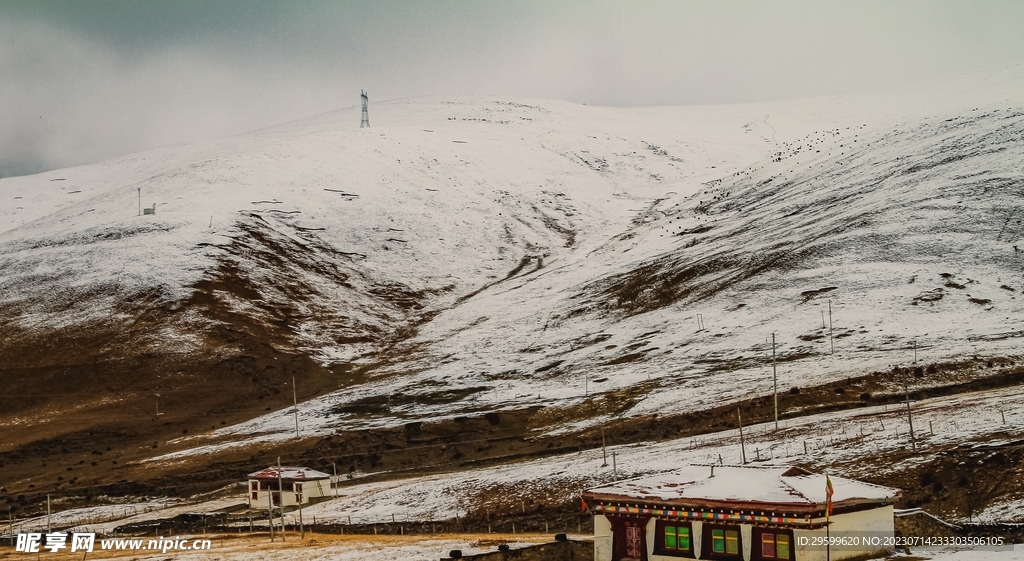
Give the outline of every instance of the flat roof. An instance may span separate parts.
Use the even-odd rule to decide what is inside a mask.
[[[297,481],[327,479],[331,475],[305,467],[282,466],[280,469],[280,479],[284,480]],[[275,480],[279,478],[279,468],[275,465],[256,472],[248,474],[248,479],[273,479]]]
[[[668,473],[621,481],[587,490],[584,495],[594,500],[602,500],[622,502],[651,502],[678,505],[705,505],[709,503],[730,503],[757,504],[799,507],[804,511],[808,507],[824,506],[826,502],[826,475],[813,473],[798,467],[785,465],[761,466],[709,465],[687,465]],[[889,503],[899,494],[900,490],[833,475],[829,475],[833,488],[833,503]]]

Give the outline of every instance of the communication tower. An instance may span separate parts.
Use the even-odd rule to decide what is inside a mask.
[[[368,109],[368,96],[366,92],[361,90],[362,111],[362,115],[360,128],[369,128]]]

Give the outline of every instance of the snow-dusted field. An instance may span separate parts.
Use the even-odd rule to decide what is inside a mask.
[[[54,505],[49,521],[45,515],[13,521],[12,526],[16,533],[36,531],[47,528],[48,521],[53,527],[99,528],[95,531],[110,531],[98,529],[104,528],[104,523],[118,520],[117,524],[153,513],[169,512],[168,508],[180,500],[167,498],[162,500],[154,500],[139,502],[126,502],[122,504],[112,504],[81,508],[69,509],[61,509],[58,505]],[[163,514],[155,514],[154,517],[163,517]]]
[[[181,514],[192,513],[208,513],[245,503],[244,497],[240,495],[208,500],[187,501],[177,498],[152,499],[147,501],[60,510],[55,510],[50,517],[51,527],[75,528],[81,531],[109,534],[118,526],[146,521],[172,518]],[[44,515],[13,521],[14,532],[39,531],[47,527],[47,517]]]
[[[681,463],[717,463],[738,464],[742,461],[738,430],[728,430],[696,438],[608,447],[608,466],[602,467],[604,460],[601,449],[519,463],[411,479],[347,486],[339,489],[339,498],[305,509],[305,516],[316,516],[318,521],[344,523],[369,523],[396,520],[445,520],[476,507],[473,500],[482,493],[499,487],[510,505],[527,498],[558,503],[578,499],[583,489],[613,480],[612,452],[619,479],[668,472]],[[905,407],[883,406],[809,416],[782,422],[778,433],[765,424],[745,427],[747,460],[834,467],[836,474],[854,478],[901,469],[907,465],[879,465],[872,460],[899,452],[908,454],[905,464],[928,460],[936,450],[960,443],[988,442],[991,433],[1005,433],[1009,439],[1024,437],[1024,389],[1012,388],[923,401],[912,405],[918,451],[911,454]],[[1024,520],[1024,512],[1010,505],[1002,511],[1001,521]]]
[[[922,559],[936,561],[1008,561],[1024,558],[1024,544],[1015,544],[1010,547],[982,549],[984,548],[971,549],[924,547],[913,548],[909,556],[898,555],[891,559]]]
[[[480,496],[498,490],[502,502],[517,506],[523,500],[560,504],[578,499],[584,489],[614,480],[613,468],[619,479],[670,472],[681,463],[714,463],[739,464],[742,460],[738,430],[728,430],[696,437],[663,442],[608,446],[608,466],[600,449],[498,466],[428,476],[341,486],[337,491],[338,498],[303,509],[306,520],[321,523],[355,524],[453,519],[479,507]],[[778,433],[770,423],[745,426],[747,461],[781,464],[796,463],[834,470],[835,474],[853,478],[899,471],[932,457],[935,452],[953,445],[997,445],[990,435],[998,433],[1007,440],[1024,439],[1024,388],[1015,387],[919,401],[912,404],[917,451],[911,452],[906,407],[897,405],[866,407],[781,421]],[[79,525],[104,534],[123,524],[170,517],[189,512],[211,512],[245,502],[242,494],[209,501],[167,505],[167,500],[54,512],[52,523],[62,525],[90,519]],[[977,521],[1024,522],[1023,497],[1009,497],[976,516]],[[18,529],[46,527],[44,517],[18,521]],[[904,457],[900,463],[877,464],[877,457]],[[285,516],[298,524],[296,512]],[[129,517],[117,516],[127,511],[133,513]],[[110,515],[111,520],[93,520]]]

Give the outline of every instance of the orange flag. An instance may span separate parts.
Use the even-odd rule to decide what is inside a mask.
[[[833,509],[833,503],[832,498],[834,491],[832,483],[829,477],[826,474],[826,484],[825,488],[826,498],[826,520],[829,520]]]

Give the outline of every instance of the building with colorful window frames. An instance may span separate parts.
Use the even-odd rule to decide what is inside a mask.
[[[826,476],[792,466],[758,466],[688,465],[669,473],[618,482],[585,491],[584,498],[595,518],[595,561],[659,561],[682,558],[757,561],[792,560],[796,561],[839,560],[885,550],[885,538],[894,535],[893,504],[900,490],[831,475],[833,490],[833,512],[826,518]],[[824,547],[821,537],[843,536],[872,537],[855,546]]]

